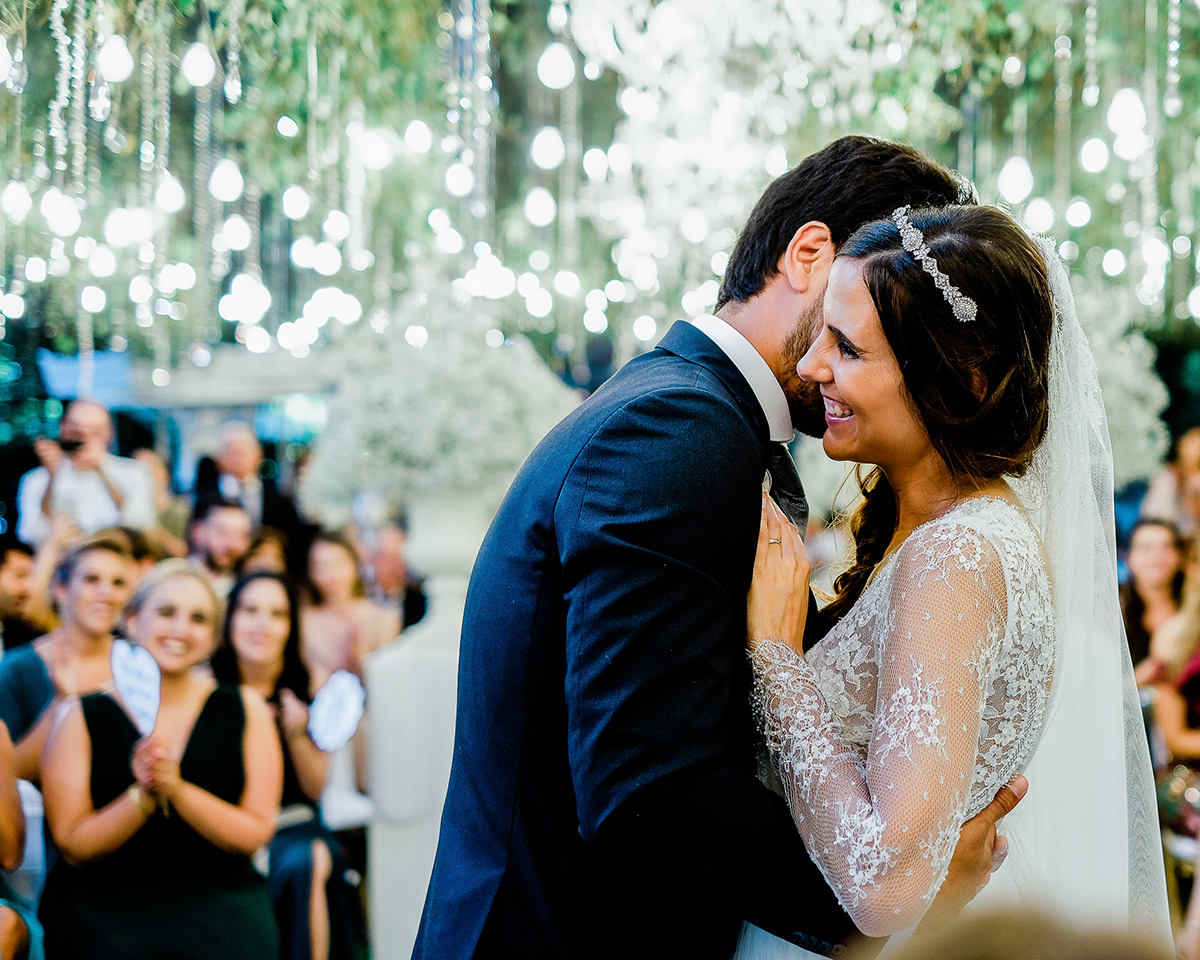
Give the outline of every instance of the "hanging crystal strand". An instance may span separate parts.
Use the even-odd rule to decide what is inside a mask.
[[[214,300],[211,272],[212,228],[208,198],[208,182],[212,168],[211,156],[213,124],[212,84],[195,88],[196,103],[193,130],[194,154],[193,187],[193,230],[196,247],[196,266],[197,279],[193,304],[192,340],[198,344],[210,336],[209,322]]]
[[[1093,107],[1099,102],[1100,88],[1099,89],[1097,40],[1098,34],[1098,0],[1087,0],[1085,11],[1084,74],[1084,85],[1082,93],[1082,101],[1086,106]]]
[[[86,310],[80,309],[76,315],[76,332],[77,336],[79,365],[77,390],[80,397],[90,396],[93,390],[95,366],[94,353],[93,324],[93,315]]]
[[[156,103],[154,131],[155,150],[154,163],[154,185],[156,191],[160,189],[169,173],[170,93],[170,61],[169,42],[170,16],[166,0],[158,0],[155,27],[155,91]],[[158,218],[158,226],[156,230],[154,270],[156,278],[161,278],[167,259],[171,221],[171,216],[164,215]]]
[[[489,0],[474,0],[474,31],[470,97],[472,101],[474,121],[471,126],[471,142],[475,160],[475,176],[470,211],[471,216],[479,221],[479,236],[489,242],[494,239],[494,210],[493,157],[494,139],[491,134],[492,107],[495,99],[490,68],[490,27],[491,9]]]
[[[244,10],[244,0],[232,0],[227,13],[229,20],[229,32],[226,43],[226,75],[223,87],[226,101],[231,105],[239,103],[242,93],[242,83],[240,67],[240,28]]]
[[[330,171],[327,180],[327,195],[330,209],[343,210],[341,167],[340,159],[341,155],[340,144],[345,131],[338,110],[340,102],[340,83],[341,71],[345,57],[345,49],[339,45],[329,60],[328,119],[328,145],[319,159],[322,165]]]
[[[578,262],[580,250],[580,236],[577,204],[578,178],[580,162],[579,127],[580,96],[579,83],[573,82],[566,85],[560,92],[560,111],[559,124],[566,151],[565,159],[559,169],[559,248],[560,258],[567,267],[574,269]],[[575,47],[564,26],[562,38],[574,61],[578,58]],[[576,77],[583,73],[576,62]]]
[[[23,0],[13,56],[13,62],[6,85],[13,98],[13,122],[12,126],[13,158],[11,172],[11,181],[23,184],[23,96],[27,75],[27,67],[24,61],[24,48],[26,36],[29,0]],[[22,294],[25,288],[24,276],[26,231],[25,220],[17,225],[14,246],[11,292]]]
[[[1163,113],[1172,120],[1180,115],[1182,108],[1182,100],[1179,93],[1181,32],[1181,0],[1168,0],[1167,53],[1167,63],[1165,81],[1166,87],[1162,103]]]
[[[1161,240],[1162,230],[1158,223],[1160,209],[1157,188],[1157,154],[1161,132],[1157,78],[1158,8],[1157,0],[1145,0],[1145,64],[1143,84],[1143,96],[1146,113],[1147,147],[1136,162],[1141,206],[1140,224],[1141,228],[1133,254],[1133,262],[1144,269],[1142,282],[1138,286],[1139,300],[1148,307],[1152,316],[1159,317],[1163,311],[1163,285],[1160,267],[1148,265],[1144,254],[1148,244],[1155,239]]]
[[[87,157],[84,190],[85,201],[90,205],[102,201],[100,187],[99,151],[101,128],[112,114],[113,103],[111,90],[92,57],[93,70],[88,99],[88,116],[95,122],[87,124]],[[104,10],[103,0],[97,0],[93,3],[88,30],[88,34],[92,39],[94,49],[98,52],[102,43],[102,26]]]
[[[1192,316],[1187,301],[1193,282],[1192,265],[1195,261],[1196,247],[1192,239],[1196,229],[1193,201],[1193,186],[1189,175],[1177,175],[1172,178],[1172,198],[1178,226],[1178,235],[1175,239],[1172,266],[1174,285],[1175,318],[1186,321]],[[1172,162],[1172,168],[1177,171],[1188,170],[1197,139],[1187,131],[1181,131]]]
[[[311,27],[309,35],[306,60],[307,72],[307,110],[306,133],[306,157],[308,165],[307,177],[311,193],[315,193],[319,187],[318,158],[318,131],[317,122],[319,86],[319,61],[315,27]]]
[[[154,138],[156,77],[156,19],[154,15],[154,0],[142,0],[137,11],[137,19],[144,39],[141,50],[139,160],[138,203],[140,208],[148,212],[153,207],[155,152]],[[150,284],[150,275],[155,259],[155,244],[153,239],[144,239],[138,245],[138,275]],[[153,326],[154,315],[149,301],[136,304],[135,310],[138,326],[144,329]]]
[[[87,99],[86,78],[88,13],[86,0],[75,0],[73,7],[73,23],[70,120],[68,134],[73,151],[72,156],[70,194],[79,202],[83,201],[87,156],[87,137],[86,114]]]
[[[244,252],[244,272],[257,279],[261,279],[262,274],[260,258],[261,204],[261,190],[256,182],[247,176],[245,180],[243,199],[245,218],[249,227],[250,241]]]
[[[1057,215],[1058,238],[1063,241],[1068,233],[1065,215],[1070,199],[1070,184],[1074,158],[1072,144],[1071,110],[1073,97],[1073,90],[1071,78],[1072,58],[1072,42],[1068,32],[1071,26],[1069,18],[1059,22],[1058,36],[1055,41],[1055,105],[1054,208]]]
[[[349,119],[346,127],[349,140],[346,164],[346,190],[345,211],[349,224],[349,231],[346,240],[346,250],[352,269],[361,271],[371,264],[363,259],[365,230],[364,225],[364,198],[366,191],[366,169],[356,143],[365,131],[365,106],[361,98],[355,96],[349,105]]]
[[[55,41],[58,63],[55,92],[49,107],[49,133],[54,147],[54,159],[53,168],[56,185],[61,189],[67,168],[67,151],[68,145],[66,125],[63,114],[70,101],[71,60],[70,51],[70,40],[65,29],[64,14],[69,0],[54,0],[50,16],[50,28]]]

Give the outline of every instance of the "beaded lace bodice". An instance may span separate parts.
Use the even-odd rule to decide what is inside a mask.
[[[865,933],[879,936],[913,925],[931,903],[945,876],[963,822],[983,808],[1001,786],[1024,768],[1038,743],[1049,702],[1055,647],[1051,589],[1039,539],[1021,511],[1003,498],[971,498],[913,532],[879,568],[848,615],[803,658],[779,640],[756,640],[751,655],[759,726],[807,848],[847,911]]]

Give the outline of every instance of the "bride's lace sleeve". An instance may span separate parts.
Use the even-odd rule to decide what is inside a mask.
[[[786,644],[772,639],[754,641],[751,656],[760,729],[778,767],[792,812],[808,851],[859,928],[868,935],[884,935],[914,925],[932,901],[947,871],[970,798],[989,673],[1004,631],[1006,613],[1005,578],[996,549],[977,532],[959,524],[938,524],[912,535],[896,556],[889,590],[875,591],[887,613],[873,621],[883,624],[884,635],[877,644],[877,678],[873,722],[865,761],[845,741],[812,667]]]

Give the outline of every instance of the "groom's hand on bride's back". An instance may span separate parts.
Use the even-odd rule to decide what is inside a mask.
[[[935,900],[920,923],[920,929],[927,929],[945,922],[953,917],[986,886],[993,872],[999,868],[1007,854],[1007,840],[997,834],[996,824],[1003,816],[1012,811],[1028,789],[1028,781],[1022,776],[1018,775],[998,792],[995,798],[978,814],[963,824],[958,842],[945,880]]]

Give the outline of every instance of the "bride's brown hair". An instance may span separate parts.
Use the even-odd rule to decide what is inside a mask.
[[[1007,475],[1022,476],[1045,432],[1049,420],[1048,361],[1053,312],[1046,267],[1037,244],[1011,217],[994,207],[954,206],[914,211],[908,217],[922,235],[938,270],[978,306],[974,320],[961,322],[930,274],[903,246],[898,227],[892,219],[869,223],[854,234],[837,254],[862,262],[862,275],[903,376],[904,398],[923,424],[933,446],[963,491]],[[826,612],[835,619],[847,613],[883,556],[896,528],[897,510],[894,491],[883,472],[877,468],[858,478],[863,500],[850,523],[856,549],[852,565],[834,581],[835,595]]]

